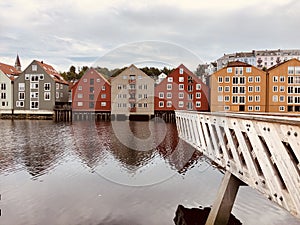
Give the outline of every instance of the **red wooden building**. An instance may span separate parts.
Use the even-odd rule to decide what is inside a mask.
[[[92,68],[87,71],[77,83],[73,86],[72,91],[72,110],[76,112],[76,111],[87,112],[110,112],[111,108],[111,86],[109,80],[95,69]]]
[[[203,83],[202,80],[195,75],[182,64],[173,71],[160,83],[155,87],[155,108],[156,114],[167,112],[171,112],[175,110],[185,110],[208,111],[209,109],[209,105],[208,98],[209,90],[208,86]]]

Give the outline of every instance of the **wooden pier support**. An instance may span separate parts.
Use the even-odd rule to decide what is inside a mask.
[[[224,225],[228,224],[228,222],[234,202],[240,186],[245,184],[228,171],[226,171],[225,176],[224,176],[215,201],[213,205],[205,225]]]

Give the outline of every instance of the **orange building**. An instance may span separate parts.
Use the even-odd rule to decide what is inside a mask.
[[[267,83],[266,72],[263,71],[251,65],[241,62],[237,61],[235,62],[229,62],[227,66],[221,69],[210,76],[211,94],[211,112],[217,111],[246,112],[266,112],[266,99]]]
[[[300,61],[296,59],[292,59],[276,65],[270,68],[267,73],[268,77],[268,90],[267,104],[268,106],[266,112],[300,112]]]

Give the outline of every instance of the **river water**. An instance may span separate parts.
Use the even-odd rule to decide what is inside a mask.
[[[220,171],[212,166],[206,158],[202,156],[192,148],[178,139],[175,124],[166,124],[162,122],[91,122],[55,123],[51,121],[0,120],[0,192],[1,196],[0,205],[1,211],[0,224],[7,225],[51,225],[59,224],[94,225],[172,225],[176,209],[179,204],[189,207],[208,206],[212,205],[223,175]],[[233,214],[244,224],[278,224],[300,225],[300,221],[294,218],[287,212],[269,201],[256,191],[248,187],[241,187],[233,209]]]

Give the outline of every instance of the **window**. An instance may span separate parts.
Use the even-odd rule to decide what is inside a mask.
[[[296,104],[300,103],[300,96],[296,96],[294,99],[294,103],[298,103]]]
[[[25,91],[25,83],[19,83],[18,86],[19,87],[18,90],[21,91]]]
[[[293,66],[289,66],[288,69],[288,73],[289,75],[293,75],[294,73],[294,67]]]
[[[61,99],[63,97],[63,93],[61,91],[60,95]]]
[[[240,77],[240,84],[245,84],[245,77]]]
[[[56,99],[59,99],[59,92],[56,92]]]
[[[285,90],[285,86],[280,86],[279,88],[280,92],[284,92]]]
[[[127,76],[125,75],[124,74],[122,78],[125,80],[127,79]]]
[[[288,103],[293,103],[293,96],[288,96]]]
[[[90,93],[94,93],[94,87],[90,87]]]
[[[292,94],[293,92],[293,87],[288,86],[288,94]]]
[[[260,111],[260,106],[255,106],[255,111]]]
[[[129,99],[135,99],[136,97],[134,93],[130,93],[132,94],[129,94]]]
[[[173,77],[168,77],[167,81],[168,79],[168,82],[173,82]]]
[[[227,73],[232,73],[232,68],[230,67],[227,68]]]
[[[144,93],[144,99],[147,99],[148,98],[146,93],[145,95]]]
[[[172,107],[172,101],[167,101],[167,107]]]
[[[193,78],[190,76],[188,76],[188,83],[193,83]]]
[[[260,86],[255,86],[255,92],[260,92]]]
[[[196,84],[196,90],[201,90],[201,84]]]
[[[249,76],[248,78],[248,82],[251,83],[253,82],[253,76]]]
[[[248,111],[253,111],[253,106],[248,106]]]
[[[144,87],[145,90],[147,90],[147,84],[145,84]]]
[[[50,91],[51,84],[49,83],[44,83],[44,91]]]
[[[40,74],[39,78],[40,80],[44,80],[44,74]]]
[[[218,86],[218,92],[223,92],[223,86]]]
[[[222,102],[223,101],[223,97],[224,96],[220,95],[218,97],[218,102]]]
[[[79,98],[83,98],[83,94],[81,93],[80,93],[76,96]]]
[[[50,100],[51,99],[51,95],[50,92],[44,92],[44,100]]]
[[[179,77],[179,82],[184,82],[184,77]]]
[[[223,77],[219,76],[218,79],[218,83],[223,83]]]
[[[278,92],[278,86],[273,86],[273,92]]]
[[[238,94],[238,86],[233,86],[232,89],[232,93],[236,94],[237,92]]]
[[[124,99],[127,98],[127,94],[123,94],[123,97]],[[121,94],[120,93],[120,95],[121,95]]]
[[[295,66],[295,75],[300,75],[300,66]]]
[[[94,100],[94,94],[89,94],[89,100]]]
[[[94,108],[95,103],[93,102],[89,102],[89,108]]]
[[[231,77],[227,76],[225,78],[225,83],[229,83],[230,82],[230,78]]]
[[[232,80],[232,84],[238,84],[238,77],[233,77]]]
[[[86,84],[87,80],[86,78],[82,80],[84,81],[82,82],[85,82]]]
[[[285,107],[283,106],[279,106],[279,111],[285,111]]]
[[[248,92],[253,92],[253,86],[248,86]]]
[[[179,92],[178,95],[179,99],[183,99],[184,97],[184,93],[183,92]]]
[[[193,90],[193,85],[188,85],[187,90],[188,92],[192,92]]]
[[[101,91],[102,89],[103,91],[107,89],[106,88],[104,85],[101,87]]]
[[[239,101],[240,103],[244,104],[245,102],[245,96],[240,96]]]
[[[134,75],[129,75],[129,79],[131,80],[135,80],[136,78],[136,76]]]
[[[260,76],[256,76],[255,78],[255,82],[258,83],[260,82]]]
[[[295,86],[294,89],[294,93],[295,93],[299,94],[300,92],[300,87],[299,86]]]
[[[29,74],[25,74],[25,80],[29,80],[29,76],[31,76]]]
[[[224,109],[225,111],[229,111],[230,110],[230,106],[224,106]]]
[[[280,76],[280,82],[285,82],[285,77],[284,76]]]
[[[273,95],[273,99],[272,97],[273,102],[278,102],[278,96],[277,95]]]
[[[30,83],[30,88],[33,89],[38,89],[39,87],[39,83]]]
[[[141,80],[143,77],[140,75],[138,75],[138,79]]]
[[[99,104],[103,107],[105,107],[107,105],[106,102],[102,102]]]
[[[184,90],[184,84],[179,84],[179,90]]]
[[[260,95],[256,95],[255,98],[255,102],[260,102]]]
[[[172,84],[167,84],[167,90],[172,90]]]
[[[24,101],[16,101],[16,107],[24,107]]]
[[[30,104],[30,109],[38,109],[39,107],[39,102],[37,101],[31,101]]]
[[[159,98],[162,99],[164,98],[164,92],[159,92]]]
[[[32,82],[37,81],[39,80],[39,76],[37,75],[31,75],[31,80]]]
[[[63,84],[60,84],[60,89],[63,89]]]
[[[295,76],[294,79],[294,83],[296,84],[300,84],[300,76]]]
[[[171,92],[167,92],[166,97],[168,98],[172,98],[172,93]]]
[[[196,108],[202,107],[201,106],[201,102],[200,101],[196,101]]]
[[[238,96],[232,96],[232,102],[233,104],[237,104],[238,102]]]
[[[278,82],[278,76],[273,76],[273,82]]]
[[[243,94],[245,93],[245,86],[241,86],[243,87],[240,87],[240,93]]]
[[[6,90],[6,83],[1,83],[1,90]]]
[[[230,92],[230,86],[225,86],[224,89],[225,92]]]
[[[144,108],[147,108],[148,107],[148,103],[144,103]]]
[[[130,90],[132,90],[136,89],[136,85],[134,84],[130,84],[129,87]]]
[[[185,107],[184,106],[184,102],[183,101],[179,101],[178,103],[178,107],[181,108]]]
[[[90,85],[94,85],[94,78],[90,78]]]
[[[196,99],[200,99],[201,97],[201,92],[196,92]]]
[[[230,96],[226,95],[225,97],[224,95],[224,100],[225,102],[229,102],[230,100]]]
[[[37,65],[32,65],[32,71],[37,71]]]
[[[31,98],[38,98],[39,93],[37,92],[31,92],[30,94]]]
[[[23,92],[19,92],[19,100],[25,100],[25,93]]]
[[[99,78],[95,80],[97,81],[95,82],[100,83],[100,79]]]
[[[183,74],[183,68],[180,68],[179,70],[179,74]]]
[[[248,97],[248,102],[253,102],[253,96],[251,95],[249,96]]]
[[[251,67],[247,67],[246,69],[246,73],[251,73]]]
[[[285,100],[285,96],[280,96],[279,99],[280,102],[284,102]]]
[[[141,108],[142,108],[143,104],[142,103],[138,103],[138,107]]]
[[[243,67],[235,67],[235,75],[242,75],[243,73]]]
[[[78,86],[78,90],[82,90],[82,86]]]
[[[4,92],[5,93],[1,93],[1,99],[6,99],[6,93]]]
[[[288,84],[293,84],[294,83],[293,80],[294,77],[289,76],[288,79]]]

